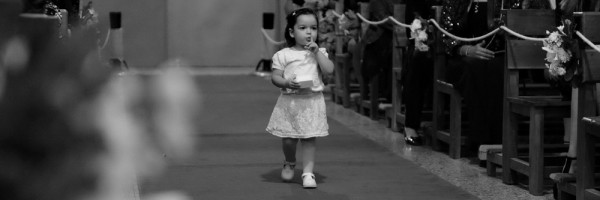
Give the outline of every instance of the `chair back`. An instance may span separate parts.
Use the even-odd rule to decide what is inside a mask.
[[[505,39],[506,39],[505,70],[505,81],[504,83],[505,97],[525,95],[521,93],[525,91],[538,94],[542,93],[546,96],[548,92],[555,93],[550,87],[546,80],[536,80],[543,79],[544,70],[547,70],[546,65],[546,51],[542,50],[543,44],[541,41],[536,41],[524,40],[507,33]],[[547,37],[546,31],[552,30],[556,29],[556,15],[554,10],[541,10],[529,9],[527,10],[503,10],[507,27],[515,32],[526,36],[538,38]],[[520,76],[521,74],[530,76],[527,80]]]
[[[402,49],[406,49],[408,45],[408,41],[406,28],[398,26],[395,26],[394,32],[393,43],[392,67],[402,69],[404,60],[403,55],[405,51]],[[406,5],[404,4],[394,4],[394,18],[400,22],[404,22],[407,20],[405,19]]]
[[[439,29],[434,29],[433,39],[434,41],[434,46],[429,50],[433,51],[434,57],[434,70],[433,79],[434,81],[441,80],[445,80],[445,68],[447,62],[446,57],[445,48],[446,48],[443,42],[443,34]],[[438,23],[442,21],[442,6],[432,6],[432,12],[434,13],[435,19]]]
[[[581,54],[580,62],[582,69],[582,79],[583,83],[600,83],[600,53],[590,48],[587,44],[582,41],[578,41]],[[593,43],[596,44],[600,43],[600,12],[584,12],[577,15],[576,20],[580,26],[580,32],[588,39]]]

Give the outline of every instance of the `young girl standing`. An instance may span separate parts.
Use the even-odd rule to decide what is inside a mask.
[[[324,98],[322,93],[324,86],[320,75],[332,73],[334,68],[333,64],[324,48],[320,48],[315,41],[317,38],[318,22],[316,14],[311,9],[303,8],[292,12],[286,17],[287,21],[285,36],[288,47],[276,52],[272,59],[272,83],[282,89],[266,129],[269,133],[282,138],[283,148],[285,159],[281,176],[284,181],[289,181],[293,179],[296,159],[296,147],[299,140],[301,143],[303,156],[302,160],[303,168],[302,180],[304,188],[316,188],[316,181],[313,172],[316,147],[316,137],[323,137],[328,135],[328,128]]]

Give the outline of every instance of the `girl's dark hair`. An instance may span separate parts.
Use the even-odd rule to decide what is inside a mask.
[[[293,28],[297,21],[297,18],[301,15],[313,15],[317,21],[317,27],[319,27],[319,24],[317,15],[312,9],[306,8],[301,8],[299,9],[294,11],[287,15],[286,19],[287,23],[284,33],[284,36],[286,40],[287,46],[290,47],[294,46],[296,44],[295,39],[291,37],[289,33]],[[318,38],[315,38],[316,43]]]

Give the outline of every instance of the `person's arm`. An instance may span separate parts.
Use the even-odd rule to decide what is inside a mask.
[[[289,77],[289,79],[284,78],[284,71],[283,71],[285,64],[285,58],[280,52],[276,52],[272,58],[272,72],[271,79],[273,84],[278,87],[284,89],[288,88],[292,89],[296,89],[300,88],[300,85],[296,82],[294,80],[295,77]]]
[[[460,36],[464,31],[468,29],[467,19],[469,11],[470,0],[461,0],[457,1],[444,1],[442,9],[442,16],[441,27],[452,33]],[[457,40],[447,36],[442,39],[446,47],[446,52],[451,56],[459,56],[463,57],[487,60],[494,58],[494,53],[484,47],[485,41],[482,41],[475,45]]]
[[[325,50],[322,52],[319,48],[318,44],[314,42],[311,42],[304,47],[313,53],[314,53],[317,61],[317,63],[321,70],[324,75],[327,75],[333,73],[334,69],[334,65],[332,61],[329,58]]]
[[[272,76],[271,74],[272,83],[276,86],[280,88],[287,89],[285,88],[295,89],[299,89],[300,87],[299,83],[298,83],[293,80],[289,80],[284,78],[283,75],[283,70],[277,69],[273,69]]]
[[[322,51],[317,50],[316,53],[316,59],[319,67],[320,67],[323,74],[326,75],[333,73],[334,69],[334,65],[332,61],[328,58],[329,57],[321,52]]]
[[[466,28],[466,18],[468,15],[468,8],[471,0],[455,0],[457,1],[444,0],[442,6],[442,15],[439,23],[442,28],[453,34],[458,35]],[[461,46],[468,45],[445,35],[442,40],[446,48],[446,53],[451,56],[461,56],[460,52],[466,50]]]
[[[494,52],[491,51],[481,46],[485,44],[485,41],[483,41],[475,45],[473,45],[465,44],[460,46],[457,53],[461,56],[472,58],[485,60],[489,60],[494,58]]]

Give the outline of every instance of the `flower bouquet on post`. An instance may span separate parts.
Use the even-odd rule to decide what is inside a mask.
[[[413,54],[415,55],[419,53],[426,53],[428,58],[432,56],[430,52],[429,51],[429,45],[433,42],[428,40],[429,38],[428,34],[427,33],[428,31],[429,33],[432,28],[433,27],[429,27],[426,20],[420,17],[416,17],[410,25],[410,40],[414,40],[415,49]],[[397,28],[401,28],[403,27],[399,27]]]
[[[99,22],[98,14],[93,7],[93,2],[89,1],[86,5],[81,8],[81,15],[75,20],[74,21],[74,26],[70,26],[70,32],[73,37],[77,37],[80,41],[85,43],[85,47],[92,49],[97,49],[102,46],[101,37],[101,32],[98,26]]]
[[[548,81],[551,85],[559,90],[563,96],[563,100],[570,100],[571,94],[571,87],[577,85],[578,75],[577,65],[574,58],[572,59],[574,44],[572,35],[572,24],[570,20],[565,19],[562,26],[557,27],[553,32],[547,31],[548,37],[543,40],[543,45],[542,49],[546,51],[546,56],[545,60],[547,69],[545,74]]]
[[[423,24],[427,24],[424,19],[420,18],[417,18],[412,21],[410,29],[411,29],[411,37],[408,39],[414,39],[415,41],[415,50],[422,52],[427,52],[429,51],[429,47],[427,44],[428,41],[427,26],[423,26]]]

